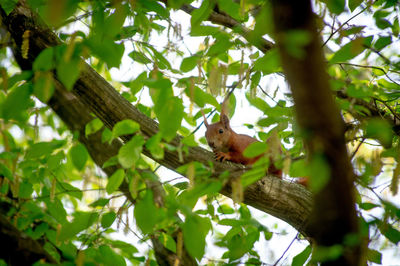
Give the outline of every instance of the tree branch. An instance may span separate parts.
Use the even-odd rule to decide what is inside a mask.
[[[341,245],[345,251],[338,257],[329,262],[324,262],[324,265],[362,265],[361,244],[354,246],[346,246],[345,240],[348,235],[356,235],[360,237],[355,207],[354,184],[354,174],[346,148],[344,136],[344,123],[333,100],[328,77],[321,47],[321,41],[317,31],[311,7],[311,1],[307,0],[292,1],[288,0],[272,0],[273,15],[277,44],[284,70],[292,91],[295,104],[295,109],[298,123],[303,135],[308,157],[311,162],[318,159],[324,162],[318,162],[320,168],[323,164],[329,169],[327,184],[314,191],[314,206],[308,227],[318,246],[326,246]],[[293,40],[289,36],[294,32],[303,32],[309,39],[309,43],[298,45],[299,52],[287,49],[290,45],[284,42]],[[311,186],[320,177],[312,175],[310,179]]]
[[[71,95],[66,96],[77,98],[81,103],[78,112],[81,116],[92,113],[99,117],[108,128],[112,128],[117,122],[126,119],[132,119],[140,124],[142,134],[146,137],[150,137],[158,132],[158,124],[142,113],[120,95],[117,91],[89,66],[85,65],[78,80],[75,85]],[[244,203],[261,210],[287,222],[303,234],[310,235],[305,226],[311,210],[311,193],[299,185],[280,180],[272,176],[268,176],[249,186],[244,193]],[[19,49],[15,50],[16,57],[21,54],[20,50],[23,32],[27,29],[31,31],[29,42],[29,52],[28,59],[24,59],[20,56],[18,62],[22,69],[31,69],[32,62],[41,51],[48,47],[58,45],[60,42],[54,34],[47,28],[39,23],[36,19],[31,17],[32,11],[20,5],[9,16],[3,17],[3,21]],[[144,149],[143,153],[167,168],[175,171],[178,167],[197,160],[207,166],[211,161],[214,166],[212,176],[218,178],[221,173],[228,171],[234,177],[241,175],[246,170],[242,167],[226,163],[215,162],[212,153],[199,147],[190,148],[188,153],[183,156],[182,162],[177,151],[165,150],[165,155],[163,159],[155,159],[148,150]],[[220,192],[231,198],[231,189],[229,184]],[[181,136],[177,136],[170,144],[176,147],[180,147]],[[59,105],[60,112],[67,111],[68,105]],[[108,150],[100,149],[96,157],[103,153],[109,154]],[[71,119],[70,123],[74,124],[81,119]],[[57,99],[51,104],[56,107],[59,103]],[[91,142],[87,145],[97,145]]]

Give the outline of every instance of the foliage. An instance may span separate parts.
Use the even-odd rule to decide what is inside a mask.
[[[234,120],[234,124],[247,123],[247,131],[264,141],[275,131],[279,137],[285,158],[278,158],[277,164],[291,177],[311,176],[315,181],[311,190],[321,189],[330,177],[324,157],[308,163],[303,159],[305,152],[294,116],[292,96],[282,77],[279,55],[275,47],[265,53],[257,49],[264,37],[275,39],[270,27],[260,26],[270,21],[271,9],[265,1],[255,0],[200,1],[190,16],[179,10],[180,6],[191,4],[189,0],[159,1],[93,1],[63,0],[59,1],[28,1],[32,9],[56,31],[63,44],[46,49],[36,58],[31,71],[20,71],[7,48],[0,49],[0,151],[0,202],[11,206],[3,215],[7,216],[18,229],[34,239],[39,239],[46,243],[43,247],[57,260],[109,265],[155,264],[154,250],[142,244],[156,237],[170,251],[180,253],[183,246],[191,256],[204,263],[246,263],[250,264],[273,263],[280,256],[271,243],[285,237],[287,228],[281,220],[278,226],[241,202],[234,203],[219,194],[225,179],[214,180],[204,165],[192,162],[177,170],[189,179],[176,181],[167,171],[157,171],[160,165],[142,154],[146,151],[159,161],[172,151],[184,156],[189,147],[206,144],[202,133],[191,134],[202,121],[200,108],[207,114],[218,108],[231,83],[238,83],[233,95],[237,103],[235,112],[244,120]],[[377,264],[395,259],[391,255],[400,241],[400,207],[397,202],[400,173],[400,132],[398,127],[400,107],[397,103],[400,96],[399,21],[397,1],[315,0],[314,9],[322,37],[332,92],[346,124],[346,141],[356,175],[357,203],[361,227],[370,234],[368,260]],[[96,166],[76,132],[71,132],[46,104],[53,96],[55,88],[51,76],[54,71],[64,86],[70,91],[78,78],[85,60],[107,79],[124,97],[149,117],[159,122],[159,133],[148,139],[141,135],[139,124],[129,119],[119,122],[111,129],[106,129],[99,118],[94,118],[85,128],[86,137],[102,130],[102,140],[109,143],[133,135],[120,149],[117,155],[102,165]],[[342,246],[315,250],[310,260],[311,249],[306,240],[297,237],[298,252],[288,252],[285,263],[301,266],[311,260],[322,260],[334,257],[342,252]],[[250,37],[238,28],[229,28],[206,22],[212,12],[219,12],[252,29]],[[301,47],[310,40],[303,32],[295,32],[289,36],[291,45],[287,49],[296,56],[303,56]],[[250,170],[235,189],[240,190],[261,178],[266,165]],[[269,150],[274,154],[274,145],[258,143],[246,149],[246,155],[253,158]],[[148,182],[163,181],[164,203],[158,202]],[[98,167],[115,166],[119,164],[120,168],[106,179]],[[121,184],[127,184],[133,202],[125,201],[119,191]],[[0,5],[8,15],[13,9],[17,1],[5,0]],[[168,144],[178,133],[184,137],[178,148]],[[121,232],[129,235],[130,241],[120,241],[114,233]],[[131,241],[132,231],[141,241]],[[271,254],[265,251],[266,245],[272,248]],[[255,114],[250,120],[248,110]],[[190,26],[184,23],[190,17]]]

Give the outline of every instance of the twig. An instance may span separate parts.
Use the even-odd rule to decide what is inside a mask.
[[[362,13],[368,8],[370,7],[368,6],[366,6],[366,7],[356,14],[350,18],[341,25],[333,32],[331,33],[327,40],[323,43],[322,47],[324,47],[327,43],[333,36],[335,34],[344,27],[344,25],[348,24],[349,20],[350,21]]]
[[[299,234],[297,233],[296,235],[290,243],[279,259],[274,263],[274,266],[276,266],[278,263],[284,256],[287,252],[291,246],[298,237]]]

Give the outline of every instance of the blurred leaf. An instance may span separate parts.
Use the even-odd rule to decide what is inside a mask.
[[[38,99],[44,103],[47,103],[53,95],[55,89],[53,80],[53,76],[51,72],[37,72],[36,71],[34,80],[33,91],[35,95]]]
[[[222,11],[226,13],[236,20],[241,21],[242,19],[241,15],[240,6],[238,3],[231,0],[218,0],[218,8]]]
[[[152,232],[158,223],[164,216],[163,210],[156,207],[153,197],[153,193],[151,190],[147,190],[143,198],[137,201],[135,205],[134,212],[135,219],[138,226],[144,234],[148,234]]]
[[[260,155],[265,153],[268,149],[268,144],[264,142],[260,142],[258,141],[252,143],[248,146],[246,148],[243,152],[243,154],[245,157],[252,158]]]
[[[355,57],[361,53],[365,50],[366,46],[369,46],[371,42],[373,37],[369,36],[370,37],[359,37],[353,40],[346,44],[337,51],[330,60],[331,65],[332,64],[340,62],[345,62]]]
[[[109,68],[116,67],[117,69],[120,65],[122,56],[123,56],[125,49],[124,45],[115,43],[111,40],[105,39],[101,39],[101,36],[95,35],[86,39],[85,43],[96,56],[107,64]]]
[[[56,69],[58,78],[67,89],[67,90],[71,90],[76,82],[80,75],[80,72],[81,62],[80,58],[71,58],[68,60],[63,59],[61,62],[59,62]]]
[[[82,171],[89,157],[88,151],[87,151],[85,146],[83,144],[79,143],[77,145],[73,146],[70,150],[69,155],[73,163],[77,170]]]
[[[175,253],[176,253],[176,243],[174,239],[169,235],[165,233],[161,233],[158,239],[167,249]]]
[[[129,135],[135,133],[140,129],[140,125],[136,122],[132,120],[128,119],[125,120],[121,121],[120,121],[115,124],[112,130],[112,136],[113,138],[117,138],[124,135]]]
[[[192,86],[194,87],[189,87],[186,89],[185,90],[186,95],[190,98],[190,100],[196,103],[201,108],[205,106],[205,104],[210,104],[216,107],[219,107],[219,103],[217,101],[215,97],[199,88],[196,86]]]
[[[14,179],[13,175],[11,171],[7,166],[0,162],[0,176],[4,176],[5,177],[11,181],[15,180]]]
[[[262,57],[256,60],[254,64],[254,70],[262,71],[264,75],[266,75],[277,72],[281,71],[281,67],[280,58],[277,49],[272,49]]]
[[[19,190],[18,197],[23,199],[27,199],[30,198],[33,192],[33,189],[32,184],[25,180],[19,184]]]
[[[113,251],[113,249],[107,245],[102,245],[98,247],[98,257],[97,264],[104,265],[123,266],[127,265],[126,264],[126,263],[123,256],[120,255]]]
[[[365,127],[365,131],[366,137],[371,138],[377,139],[383,146],[387,148],[391,146],[392,143],[393,133],[392,129],[389,123],[385,120],[377,118],[374,118],[367,121]]]
[[[362,0],[349,0],[348,3],[349,7],[352,13],[363,1],[364,0]]]
[[[121,165],[122,167],[127,168],[133,167],[140,157],[140,153],[142,152],[142,148],[145,142],[143,136],[139,135],[135,135],[135,136],[121,147],[118,153],[118,161]]]
[[[379,207],[379,205],[367,202],[362,202],[364,203],[360,203],[359,206],[361,208],[364,210],[370,210],[374,208]]]
[[[14,8],[18,2],[18,0],[2,0],[1,6],[2,8],[5,12],[7,16],[9,15]]]
[[[392,37],[390,36],[383,36],[385,37],[380,37],[375,43],[374,45],[375,49],[380,50],[392,43]]]
[[[2,107],[2,115],[5,120],[14,119],[20,121],[25,121],[28,117],[28,108],[32,106],[32,103],[30,97],[32,93],[32,86],[28,83],[26,83],[12,90],[7,96],[1,107]]]
[[[191,24],[192,28],[196,28],[196,26],[199,26],[202,21],[208,18],[212,11],[212,7],[209,0],[204,0],[199,8],[194,10],[191,14]]]
[[[160,131],[164,139],[168,142],[172,140],[176,135],[177,130],[180,128],[183,117],[183,113],[184,109],[182,100],[177,97],[169,97],[169,98],[161,100],[162,105],[160,109],[156,114],[159,121]]]
[[[193,56],[187,57],[183,59],[180,66],[180,70],[184,72],[188,72],[195,68],[197,66],[198,62],[200,59],[200,57],[195,55],[196,56]]]
[[[86,124],[85,129],[85,133],[86,137],[94,133],[95,133],[100,130],[103,126],[103,124],[99,118],[95,118]]]
[[[312,250],[310,245],[308,245],[305,249],[294,257],[293,256],[292,266],[300,266],[305,265],[305,263],[310,256]]]
[[[343,12],[344,12],[345,6],[345,0],[323,0],[323,2],[325,2],[330,12],[337,15]]]
[[[37,71],[49,71],[55,68],[54,53],[54,49],[53,47],[49,47],[40,52],[40,53],[35,59],[32,66],[32,70],[36,72]]]
[[[379,252],[379,251],[371,249],[368,249],[367,252],[367,260],[374,263],[378,264],[382,264],[382,253]]]
[[[381,222],[379,222],[378,227],[382,234],[390,241],[396,245],[400,242],[400,231],[399,231],[391,225],[387,223]]]
[[[106,187],[106,190],[108,194],[110,194],[117,190],[122,183],[124,179],[125,175],[125,173],[124,169],[119,169],[115,171],[108,180]]]
[[[94,207],[103,207],[107,205],[109,203],[110,199],[102,198],[99,199],[90,204],[89,206]]]
[[[199,216],[195,215],[187,215],[185,222],[181,224],[183,235],[184,245],[191,256],[199,260],[203,257],[206,243],[205,239],[208,233],[211,228],[211,224],[209,218],[203,218]]]
[[[96,220],[98,216],[98,214],[93,212],[75,212],[75,217],[72,222],[63,224],[60,232],[58,236],[58,240],[62,242],[68,240],[69,240],[74,237],[82,231],[90,227]]]
[[[318,154],[315,154],[309,165],[310,169],[310,179],[309,186],[310,190],[316,193],[325,187],[331,178],[335,178],[336,177],[331,177],[331,172],[329,164],[323,156]]]
[[[107,228],[111,226],[115,220],[117,216],[116,216],[115,212],[111,211],[104,214],[103,215],[101,219],[101,225],[103,228]]]
[[[132,51],[129,55],[134,61],[142,64],[149,64],[153,62],[147,57],[147,56],[142,53],[136,51]]]
[[[55,150],[62,147],[65,143],[65,140],[54,140],[50,142],[41,142],[35,143],[29,146],[26,153],[25,158],[28,159],[35,159],[40,157],[49,155]]]

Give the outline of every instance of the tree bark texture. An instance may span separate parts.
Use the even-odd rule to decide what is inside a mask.
[[[88,65],[84,65],[81,74],[72,91],[67,97],[79,99],[80,104],[78,108],[79,119],[64,116],[63,120],[73,128],[80,128],[78,124],[81,117],[93,113],[102,120],[107,127],[111,128],[119,121],[126,119],[131,119],[139,123],[141,127],[141,133],[146,137],[150,137],[158,132],[158,124],[135,108],[132,104],[127,101],[108,83]],[[244,203],[270,214],[287,222],[305,235],[309,235],[306,225],[311,209],[311,193],[299,185],[280,180],[272,176],[268,176],[249,186],[244,193]],[[10,33],[17,48],[14,53],[22,70],[31,70],[32,63],[39,53],[45,48],[58,45],[60,41],[52,31],[38,21],[30,9],[20,3],[14,11],[7,16],[2,12],[3,25]],[[247,169],[233,164],[215,162],[212,153],[196,146],[183,156],[183,160],[179,159],[179,153],[166,150],[163,159],[154,159],[149,151],[144,150],[144,154],[166,167],[172,170],[192,161],[197,161],[207,165],[212,161],[213,167],[213,176],[218,177],[223,171],[229,171],[233,177],[240,175]],[[20,49],[23,34],[26,30],[30,30],[29,46],[27,59],[22,58]],[[59,99],[53,97],[49,102],[54,109],[58,108],[57,113],[68,113],[68,106],[61,104]],[[93,153],[92,157],[95,161],[97,156],[102,156],[110,151],[101,148],[97,153]],[[231,189],[229,184],[220,192],[231,198]],[[177,136],[170,144],[177,147],[180,145],[181,136]],[[86,144],[89,151],[93,149],[99,143],[91,142]],[[66,93],[64,88],[62,93]]]
[[[294,1],[284,0],[273,0],[273,6],[274,22],[277,45],[279,50],[285,75],[290,85],[295,104],[295,109],[299,126],[304,139],[310,162],[319,155],[325,160],[330,170],[329,180],[327,185],[314,194],[314,204],[307,230],[319,246],[331,246],[336,244],[345,245],[345,238],[354,235],[358,236],[360,240],[358,222],[355,207],[354,186],[353,182],[355,177],[345,145],[344,132],[344,123],[336,106],[330,89],[329,78],[326,72],[325,60],[322,53],[320,37],[317,32],[314,16],[309,0]],[[341,265],[359,265],[361,257],[360,243],[354,247],[346,247],[344,254],[336,260],[324,264]],[[310,40],[305,44],[291,43],[290,36],[295,33],[304,34]],[[290,45],[295,46],[300,50],[296,53],[290,49]]]

